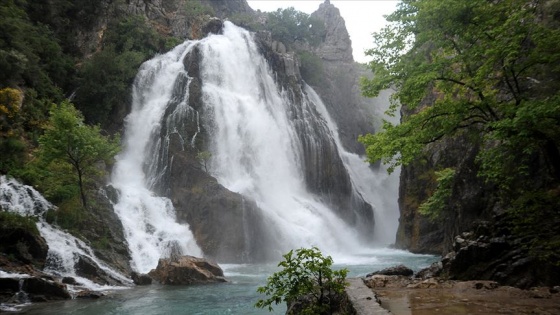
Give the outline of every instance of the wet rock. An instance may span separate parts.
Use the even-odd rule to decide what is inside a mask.
[[[32,264],[39,269],[43,268],[45,263],[48,251],[48,246],[45,240],[40,235],[37,229],[29,230],[24,227],[16,226],[2,225],[0,233],[0,252],[10,256],[24,264]]]
[[[0,302],[5,302],[10,301],[15,294],[19,291],[19,285],[20,287],[19,280],[21,279],[9,278],[0,278]]]
[[[136,272],[132,272],[131,274],[131,278],[136,285],[151,285],[153,280],[149,275],[145,274],[140,274]]]
[[[76,298],[81,299],[98,299],[106,295],[101,292],[99,292],[88,290],[82,290],[76,294]]]
[[[430,265],[430,267],[425,268],[419,271],[415,274],[415,278],[426,279],[440,276],[441,273],[443,268],[443,265],[441,261],[437,262],[435,262]]]
[[[369,276],[364,279],[364,282],[368,287],[373,288],[381,288],[386,287],[389,282],[390,281],[395,278],[393,276],[379,275],[371,275],[373,276]]]
[[[212,34],[221,34],[223,30],[223,22],[221,19],[215,18],[211,18],[202,28],[202,33],[204,37],[209,35]]]
[[[76,278],[70,277],[66,277],[62,278],[62,283],[65,284],[76,285],[78,284],[76,280],[74,279]]]
[[[119,280],[114,278],[97,265],[94,261],[89,258],[85,256],[80,256],[75,266],[76,270],[76,274],[82,277],[89,279],[94,282],[99,284],[116,285],[122,285],[123,283]]]
[[[414,272],[413,271],[413,270],[403,265],[396,265],[398,266],[391,267],[378,271],[369,274],[365,277],[369,277],[375,275],[386,275],[390,276],[394,275],[399,276],[412,276]]]
[[[226,282],[222,270],[217,264],[210,262],[205,259],[189,256],[181,256],[175,260],[167,259],[160,259],[156,268],[149,272],[150,277],[162,284],[171,285],[185,285],[196,284],[213,283]]]
[[[25,278],[22,285],[22,290],[27,293],[32,301],[41,301],[46,300],[50,301],[57,300],[71,299],[71,295],[67,290],[66,285],[53,281],[47,280],[40,278]]]

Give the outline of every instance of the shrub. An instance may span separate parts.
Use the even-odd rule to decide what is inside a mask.
[[[345,280],[348,269],[335,270],[331,269],[333,261],[330,256],[324,257],[316,246],[309,249],[302,248],[295,251],[291,250],[283,256],[285,260],[277,265],[283,269],[269,277],[265,286],[259,287],[257,291],[270,297],[258,301],[255,306],[259,308],[268,308],[271,312],[273,309],[272,304],[278,304],[285,301],[288,305],[301,304],[301,314],[331,314],[339,308],[341,298],[344,294],[344,290],[347,284]]]

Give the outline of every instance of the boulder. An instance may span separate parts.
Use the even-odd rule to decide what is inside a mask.
[[[21,290],[27,293],[31,301],[51,301],[58,300],[71,299],[72,297],[64,284],[60,283],[54,281],[41,278],[34,277],[24,279]]]
[[[415,278],[423,279],[424,280],[429,278],[438,277],[439,277],[442,271],[443,265],[441,261],[440,261],[432,263],[433,264],[428,267],[421,270],[414,275]]]
[[[151,285],[153,280],[149,275],[145,274],[140,274],[136,272],[132,272],[131,274],[131,278],[136,285]]]
[[[99,284],[108,285],[121,285],[124,283],[122,281],[113,277],[105,271],[96,263],[90,258],[85,256],[79,256],[78,261],[75,266],[76,270],[76,275],[89,279],[94,282]]]
[[[160,259],[156,268],[149,272],[150,277],[162,284],[171,285],[185,285],[211,283],[226,282],[222,270],[217,264],[210,262],[205,259],[191,256],[182,256],[175,259]]]
[[[101,292],[99,292],[88,290],[82,290],[76,294],[76,298],[81,299],[98,299],[104,296],[105,294]]]
[[[413,275],[414,272],[409,268],[403,265],[396,265],[398,266],[391,267],[378,271],[369,274],[365,277],[370,277],[374,275],[378,275],[397,276],[404,276],[408,277]]]
[[[204,37],[209,35],[212,34],[221,34],[223,30],[223,21],[217,18],[211,18],[202,28],[202,33]]]

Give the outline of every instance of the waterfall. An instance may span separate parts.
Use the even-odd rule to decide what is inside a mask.
[[[347,152],[342,146],[338,132],[338,128],[328,112],[328,111],[321,99],[311,87],[306,85],[305,91],[311,101],[328,124],[329,130],[331,130],[346,167],[348,170],[354,186],[361,194],[368,203],[375,206],[375,220],[377,223],[375,231],[375,241],[376,245],[389,245],[394,243],[396,233],[398,217],[398,201],[395,197],[398,191],[400,168],[397,168],[392,174],[388,174],[386,167],[382,166],[374,170],[370,168],[369,163],[365,162],[365,158],[353,153]],[[383,111],[377,114],[382,117]]]
[[[68,233],[60,230],[45,221],[44,216],[47,211],[56,208],[46,200],[43,196],[32,187],[20,183],[14,179],[4,176],[0,176],[0,208],[6,211],[16,213],[22,216],[37,217],[37,227],[41,235],[45,240],[49,246],[44,272],[62,277],[70,276],[76,279],[78,283],[85,286],[90,289],[101,289],[102,287],[88,279],[77,275],[75,266],[81,258],[86,258],[95,264],[117,283],[127,284],[131,284],[131,280],[109,267],[96,257],[92,249],[87,244]]]
[[[163,158],[157,154],[168,139],[161,139],[159,135],[162,125],[163,116],[172,99],[174,83],[179,76],[185,76],[182,60],[192,47],[193,42],[186,42],[166,54],[158,56],[144,63],[138,73],[133,88],[133,108],[126,120],[124,144],[124,151],[117,156],[117,161],[112,176],[112,184],[119,192],[119,201],[113,207],[122,222],[132,259],[131,267],[138,272],[146,273],[155,268],[160,258],[168,257],[173,253],[201,256],[202,252],[198,247],[188,226],[177,223],[173,206],[168,198],[157,196],[153,191],[163,174],[158,168]],[[186,101],[178,105],[178,110],[185,109]]]
[[[364,200],[371,201],[376,198],[365,196],[363,172],[372,173],[363,159],[342,150],[336,129],[319,98],[311,88],[297,85],[297,91],[281,89],[275,74],[260,52],[252,34],[226,21],[222,34],[185,42],[166,54],[157,56],[143,64],[136,78],[133,90],[133,108],[126,120],[123,151],[119,155],[112,176],[112,184],[119,192],[119,201],[114,207],[123,224],[131,252],[133,269],[144,273],[155,267],[159,259],[177,251],[181,254],[203,255],[188,225],[177,223],[177,214],[170,199],[177,187],[170,187],[170,178],[182,168],[196,165],[173,165],[175,156],[169,152],[170,142],[174,142],[175,151],[191,152],[181,158],[203,150],[211,151],[208,173],[227,189],[242,196],[237,216],[240,237],[230,238],[244,240],[242,256],[250,255],[249,247],[257,243],[265,247],[266,237],[255,243],[247,240],[265,229],[275,244],[269,244],[277,254],[293,248],[315,246],[330,254],[358,252],[364,245],[371,245],[371,237],[366,231],[371,231],[373,222],[371,208]],[[223,211],[233,211],[236,206],[223,204],[234,199],[222,199]],[[255,208],[260,211],[258,220],[251,219]],[[256,229],[248,223],[260,222],[262,229]],[[187,192],[202,191],[203,187],[196,186]],[[191,213],[208,209],[188,209]],[[188,216],[181,212],[183,217],[193,225]],[[338,190],[345,194],[344,198],[337,196]],[[191,92],[193,81],[198,89]],[[220,213],[202,217],[206,220]]]
[[[260,55],[250,33],[227,22],[223,34],[211,36],[199,44],[202,57],[201,68],[205,112],[209,113],[208,121],[212,122],[211,131],[212,150],[211,172],[225,188],[255,200],[265,215],[269,224],[279,233],[278,237],[285,250],[298,247],[315,245],[324,250],[333,253],[350,250],[357,245],[355,231],[307,189],[304,178],[302,145],[294,123],[289,116],[292,104],[288,92],[279,90],[265,59]],[[305,124],[324,123],[316,117],[302,117]]]

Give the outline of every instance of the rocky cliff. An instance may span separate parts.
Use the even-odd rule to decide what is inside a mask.
[[[309,82],[321,97],[328,109],[331,116],[337,123],[341,140],[348,151],[364,154],[364,147],[356,141],[357,137],[362,134],[373,132],[373,119],[372,110],[376,105],[374,100],[361,96],[359,81],[360,77],[367,74],[363,65],[353,62],[351,41],[343,19],[340,14],[339,9],[326,1],[320,5],[318,10],[311,14],[311,17],[324,21],[326,32],[324,39],[317,47],[310,48],[315,55],[321,58],[322,69],[324,80],[316,83]]]

